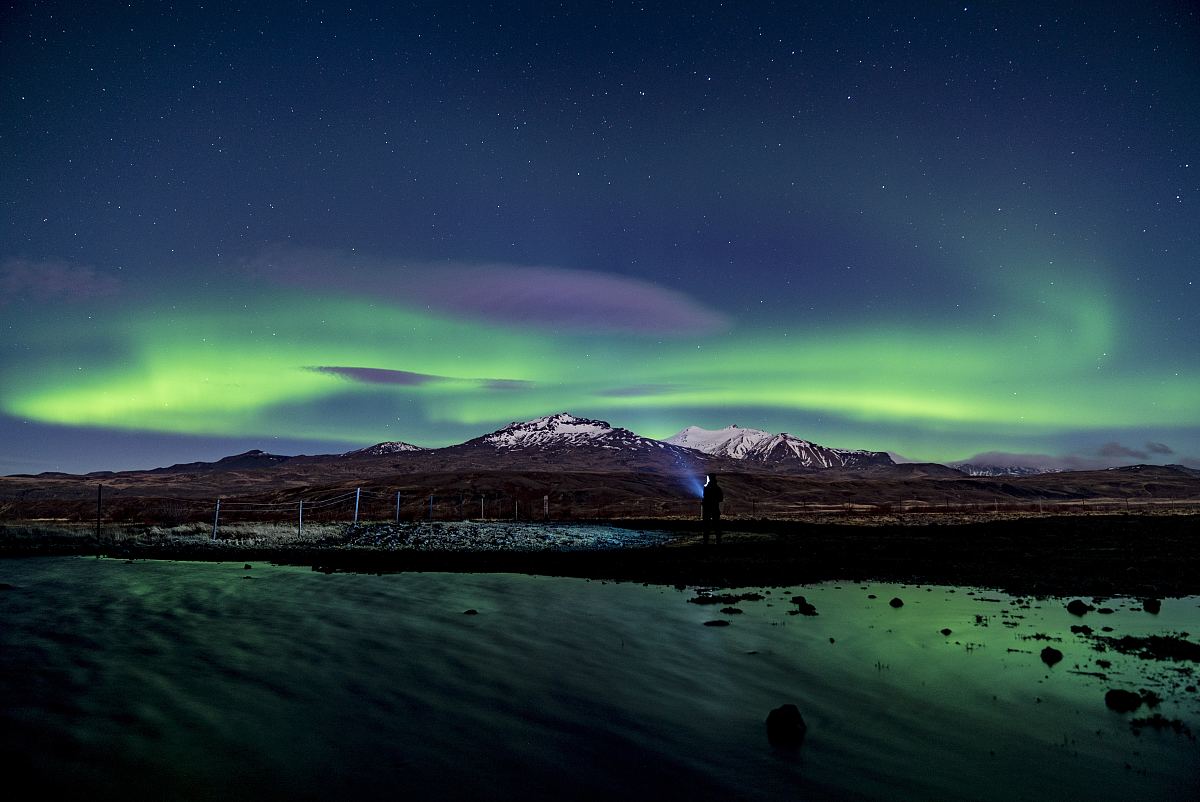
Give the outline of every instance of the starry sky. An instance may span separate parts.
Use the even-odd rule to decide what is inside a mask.
[[[0,473],[149,468],[258,448],[278,453],[329,453],[389,439],[445,446],[517,421],[565,410],[663,438],[689,425],[783,430],[825,445],[893,451],[909,459],[947,461],[980,455],[1070,465],[1200,462],[1200,17],[1190,2],[654,3],[4,3],[0,27]]]

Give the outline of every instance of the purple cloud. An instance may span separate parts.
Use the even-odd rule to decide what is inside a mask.
[[[486,379],[481,381],[481,386],[486,389],[504,391],[508,391],[529,389],[533,387],[534,383],[526,380],[504,379]]]
[[[1106,467],[1111,463],[1094,458],[1071,454],[1057,456],[1037,453],[1019,453],[998,451],[980,452],[963,460],[956,460],[951,464],[968,463],[986,465],[1031,467],[1043,470],[1087,470]]]
[[[470,265],[459,263],[410,263],[346,255],[329,251],[283,248],[269,251],[248,266],[250,271],[279,283],[311,289],[342,291],[390,301],[395,304],[508,325],[530,326],[572,332],[615,332],[662,336],[710,333],[728,328],[730,321],[726,316],[697,302],[685,294],[641,279],[597,272],[551,267],[533,267],[498,264]]]
[[[308,369],[317,372],[335,375],[356,382],[372,384],[382,384],[408,386],[417,386],[431,382],[445,380],[446,377],[398,370],[362,367],[328,366],[316,366]]]
[[[1125,457],[1130,458],[1143,459],[1147,457],[1147,452],[1126,447],[1117,442],[1113,441],[1105,444],[1099,448],[1097,453],[1103,457]]]
[[[1169,455],[1174,453],[1174,450],[1166,444],[1157,442],[1146,442],[1145,447],[1147,452],[1155,454]]]
[[[668,394],[679,389],[678,385],[662,383],[664,384],[643,384],[600,390],[595,394],[606,397],[636,397]]]
[[[702,306],[681,293],[638,279],[599,273],[555,268],[496,265],[492,266],[454,268],[432,273],[414,287],[414,294],[432,308],[501,323],[512,323],[587,331],[616,331],[643,334],[695,334],[719,330],[728,324],[723,316]]]
[[[120,285],[115,278],[98,272],[90,266],[73,265],[61,260],[34,261],[23,259],[9,259],[0,264],[0,303],[24,297],[40,302],[62,300],[73,302],[114,295],[118,292]]]
[[[380,368],[341,366],[313,366],[306,369],[315,372],[334,375],[347,380],[359,383],[404,386],[418,386],[435,382],[463,382],[476,384],[484,389],[506,391],[525,389],[533,386],[533,382],[514,379],[492,379],[458,378],[400,370]]]
[[[1051,455],[1032,453],[1018,453],[995,451],[980,453],[963,460],[955,460],[950,464],[969,463],[987,465],[1032,467],[1044,470],[1095,470],[1145,461],[1148,456],[1146,452],[1124,446],[1114,441],[1105,444],[1098,449],[1095,456],[1084,454]],[[1147,444],[1147,450],[1161,454],[1174,454],[1174,450],[1156,451],[1149,446],[1163,444]],[[1189,457],[1182,457],[1174,461],[1187,466]]]

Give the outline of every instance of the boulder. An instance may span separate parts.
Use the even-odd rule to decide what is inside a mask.
[[[766,719],[767,736],[770,743],[776,746],[798,747],[802,742],[805,736],[807,727],[797,706],[793,704],[785,704],[770,711]]]
[[[1161,607],[1161,600],[1154,598],[1148,598],[1143,600],[1143,610],[1148,613],[1155,614],[1159,614]]]
[[[1105,696],[1105,704],[1110,709],[1121,713],[1132,712],[1142,705],[1143,699],[1136,693],[1120,689],[1110,689]]]
[[[1075,599],[1068,603],[1066,607],[1067,611],[1077,616],[1082,616],[1094,608],[1079,599]]]
[[[949,636],[952,634],[952,630],[949,628],[944,628],[940,630],[940,631],[943,636]]]
[[[797,613],[808,616],[816,616],[817,612],[814,605],[807,601],[806,597],[802,596],[794,596],[790,601],[797,606]]]
[[[1051,667],[1059,662],[1063,659],[1063,653],[1060,651],[1052,647],[1045,647],[1040,654],[1041,659],[1046,665]]]
[[[889,602],[890,606],[897,609],[903,606],[904,604],[903,600],[898,597],[893,597]]]

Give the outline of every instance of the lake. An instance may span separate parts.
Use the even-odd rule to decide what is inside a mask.
[[[1200,750],[1187,732],[1130,725],[1154,713],[1200,731],[1195,663],[1152,660],[1095,648],[1100,641],[1069,631],[1082,623],[1111,636],[1200,632],[1200,598],[1166,599],[1155,616],[1134,599],[1100,600],[1114,612],[1074,617],[1061,599],[1016,598],[988,590],[867,583],[747,589],[765,597],[731,604],[694,604],[695,589],[504,574],[326,574],[296,567],[59,557],[0,559],[0,693],[0,744],[10,779],[28,778],[39,796],[174,798],[711,799],[1192,799],[1200,788]],[[770,710],[787,702],[800,707],[808,733],[799,749],[768,744],[764,721]],[[1104,705],[1109,688],[1152,691],[1164,700],[1156,708],[1118,714]],[[804,595],[819,615],[795,615],[794,594]],[[1064,654],[1052,668],[1039,655],[1048,644]]]

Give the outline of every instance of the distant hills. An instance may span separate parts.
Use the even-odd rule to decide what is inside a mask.
[[[966,462],[951,462],[949,466],[969,476],[988,476],[992,477],[1007,476],[1026,476],[1044,473],[1053,473],[1060,472],[1060,469],[1017,465],[1002,465]]]

